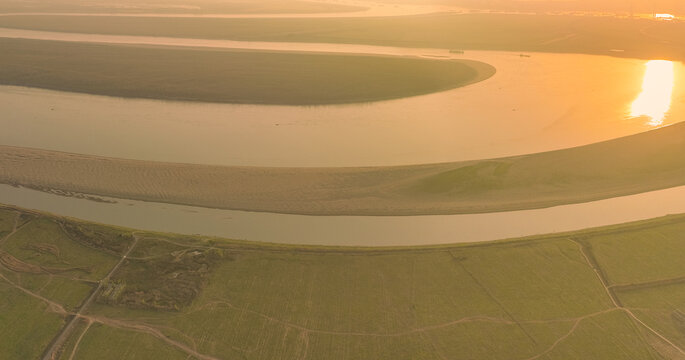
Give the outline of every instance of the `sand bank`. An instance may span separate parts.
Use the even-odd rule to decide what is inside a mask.
[[[677,186],[685,184],[685,159],[681,155],[685,149],[685,125],[678,124],[641,134],[581,147],[530,155],[489,160],[393,167],[331,168],[286,168],[214,166],[153,162],[109,158],[16,147],[0,146],[0,183],[21,185],[33,188],[58,190],[130,199],[226,209],[313,215],[416,215],[473,213],[539,208],[608,198]]]

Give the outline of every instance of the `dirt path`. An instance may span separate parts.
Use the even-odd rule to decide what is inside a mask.
[[[601,268],[589,251],[581,242],[573,239],[568,239],[572,242],[576,244],[579,248],[587,263],[593,270],[596,274],[609,297],[615,308],[623,311],[638,324],[641,325],[650,332],[664,342],[669,345],[683,356],[685,356],[685,351],[670,340],[642,321],[629,309],[623,306],[612,290],[608,283],[608,281]]]
[[[622,290],[642,289],[676,284],[685,283],[685,276],[657,280],[639,283],[619,284],[613,284],[608,287],[614,291],[617,289]]]
[[[608,313],[614,311],[619,311],[615,308],[611,308],[606,310],[583,316],[576,319],[575,320],[573,325],[569,331],[561,337],[555,341],[552,345],[541,353],[524,360],[534,360],[539,358],[549,353],[554,350],[557,346],[573,334],[582,321],[586,319]]]
[[[156,328],[135,322],[129,322],[102,317],[78,315],[82,318],[88,319],[90,321],[97,322],[107,326],[128,330],[137,331],[151,335],[161,340],[166,343],[179,349],[190,355],[202,360],[220,360],[220,359],[200,353],[186,345],[182,343],[169,338]]]
[[[580,239],[566,238],[577,245],[588,266],[594,271],[607,294],[613,306],[605,310],[573,318],[564,318],[541,320],[520,320],[482,316],[466,317],[443,323],[416,327],[396,332],[378,333],[347,331],[335,331],[311,328],[282,320],[267,314],[234,305],[228,301],[222,300],[208,303],[193,311],[199,311],[211,306],[222,305],[243,313],[253,314],[276,324],[300,331],[303,341],[300,355],[307,357],[309,334],[376,337],[395,337],[411,335],[428,336],[426,341],[431,340],[428,332],[462,323],[473,322],[487,322],[505,325],[517,325],[529,323],[538,323],[567,322],[572,323],[569,330],[540,353],[525,360],[534,360],[543,357],[553,351],[556,347],[574,334],[583,320],[615,311],[623,311],[634,321],[662,341],[663,345],[672,348],[676,354],[685,355],[680,347],[638,318],[631,309],[624,307],[613,290],[616,285],[610,285],[605,273],[589,248]],[[219,360],[217,358],[198,352],[196,346],[175,340],[167,336],[159,326],[150,325],[140,321],[130,321],[84,314],[88,307],[94,300],[102,286],[121,266],[144,237],[141,233],[133,232],[134,241],[120,260],[99,283],[97,287],[90,295],[76,313],[69,312],[61,305],[23,287],[0,273],[0,278],[15,288],[47,304],[49,311],[65,316],[73,316],[45,352],[43,359],[50,359],[69,337],[79,318],[87,320],[90,324],[95,322],[111,327],[148,334],[175,348],[179,349],[190,356],[203,360]],[[17,213],[12,232],[4,237],[0,241],[5,240],[27,223],[20,225],[19,211]],[[87,327],[80,335],[72,351],[70,360],[74,357],[80,343],[89,327]],[[673,278],[654,282],[673,281]],[[179,329],[168,328],[174,330],[185,336]],[[193,246],[179,243],[178,245]],[[192,314],[192,311],[184,315]]]
[[[69,360],[73,360],[73,359],[77,352],[79,346],[83,338],[88,330],[92,324],[92,321],[88,321],[88,324],[79,337],[76,342],[69,358]]]
[[[417,334],[426,335],[428,331],[447,327],[462,323],[475,322],[489,322],[510,325],[533,323],[573,322],[571,329],[540,354],[531,357],[525,360],[535,360],[550,352],[566,339],[570,337],[583,320],[614,311],[625,311],[639,323],[676,349],[680,349],[634,316],[630,310],[620,307],[614,307],[598,312],[581,316],[576,318],[564,318],[544,320],[532,320],[514,321],[507,319],[479,316],[465,317],[453,321],[391,333],[344,332],[314,329],[309,328],[281,320],[268,315],[247,309],[238,307],[227,301],[217,301],[206,304],[203,308],[214,305],[223,305],[238,311],[254,314],[277,324],[301,331],[304,345],[303,356],[307,355],[309,333],[330,335],[349,336],[384,337],[396,337]],[[133,322],[97,316],[84,315],[83,313],[95,297],[96,290],[77,313],[69,313],[60,305],[26,289],[12,282],[0,273],[0,279],[4,280],[16,288],[46,303],[51,311],[64,315],[74,315],[73,319],[63,330],[52,344],[44,359],[51,360],[52,353],[67,339],[73,325],[80,318],[88,320],[89,324],[95,322],[111,327],[148,334],[188,354],[202,360],[220,360],[217,358],[203,354],[185,344],[168,337],[157,328],[140,322]],[[79,344],[88,328],[86,328],[77,341],[71,355],[70,360],[76,352]],[[124,261],[137,243],[141,238],[134,235],[136,240],[118,265]],[[119,266],[115,266],[103,280],[109,278]]]
[[[56,351],[61,347],[68,337],[79,319],[85,319],[89,321],[88,326],[79,337],[70,356],[70,360],[75,356],[78,347],[87,330],[93,322],[97,322],[107,326],[146,333],[151,335],[183,351],[189,355],[202,360],[220,360],[200,353],[184,344],[169,338],[163,334],[160,330],[144,324],[127,322],[108,318],[83,315],[83,313],[95,297],[99,288],[95,290],[84,304],[80,308],[77,313],[71,313],[67,311],[59,304],[29,290],[28,290],[13,282],[0,273],[0,278],[15,288],[45,303],[50,311],[65,316],[73,316],[72,320],[64,327],[62,331],[51,344],[44,354],[43,359],[53,360]],[[106,279],[114,273],[116,269],[114,269],[104,278]],[[122,262],[126,258],[126,254],[122,259]]]
[[[12,230],[6,235],[0,239],[0,245],[21,229],[31,222],[31,219],[20,226],[19,223],[21,212],[17,211]]]
[[[62,346],[69,336],[78,320],[96,297],[104,283],[106,283],[109,279],[121,266],[135,247],[140,239],[135,232],[131,234],[134,236],[134,241],[121,259],[104,278],[100,280],[98,285],[87,299],[77,311],[74,316],[67,324],[45,351],[42,360],[51,360],[58,349]]]
[[[287,327],[308,333],[328,335],[351,336],[376,337],[399,337],[444,328],[463,323],[476,322],[496,323],[506,325],[529,324],[540,324],[560,322],[576,322],[591,317],[617,310],[612,308],[598,312],[574,318],[564,318],[544,320],[524,320],[514,321],[509,319],[492,317],[479,315],[460,318],[455,320],[437,324],[423,326],[401,331],[384,333],[361,332],[349,331],[336,331],[319,329],[315,329],[282,320],[266,314],[237,306],[228,301],[223,300],[210,302],[199,308],[193,311],[199,311],[211,306],[222,305],[237,311],[252,314],[274,323]]]
[[[511,320],[512,324],[516,324],[516,325],[528,338],[533,344],[537,345],[537,342],[534,337],[529,334],[529,333],[520,323],[498,298],[494,296],[490,290],[483,284],[480,281],[471,271],[466,268],[462,261],[459,261],[458,257],[451,251],[448,251],[449,255],[457,262],[462,270],[475,282],[488,297],[489,298],[498,305],[498,306],[507,316]]]
[[[40,295],[29,290],[24,288],[10,280],[2,274],[0,272],[0,278],[9,284],[13,287],[33,297],[42,301],[48,305],[49,310],[55,313],[65,316],[69,315],[69,312],[64,309],[62,305],[48,299]]]

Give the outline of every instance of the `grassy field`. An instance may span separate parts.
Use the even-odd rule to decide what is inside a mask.
[[[46,303],[16,288],[10,283],[5,280],[3,274],[0,278],[0,296],[2,296],[2,303],[0,309],[0,358],[7,359],[36,359],[63,325],[65,315],[52,312]]]
[[[318,55],[306,54],[159,48],[84,44],[48,41],[0,39],[4,54],[0,59],[0,84],[26,86],[113,96],[192,101],[263,104],[312,105],[375,101],[424,94],[463,86],[493,76],[495,69],[479,62],[445,61],[389,57],[341,55]]]
[[[134,359],[157,359],[180,360],[192,359],[188,355],[181,351],[168,346],[161,341],[148,334],[141,334],[134,332],[108,327],[98,323],[92,325],[88,329],[78,346],[74,359],[80,359],[84,360],[93,359],[111,360]],[[103,343],[109,344],[105,353],[101,347]]]
[[[35,359],[58,333],[70,314],[76,314],[76,321],[54,348],[59,359],[147,359],[156,355],[171,359],[554,359],[682,359],[685,342],[683,284],[678,280],[685,277],[685,265],[675,260],[685,247],[680,235],[685,229],[685,216],[674,216],[636,223],[570,233],[479,244],[397,248],[340,248],[290,246],[141,232],[89,224],[32,212],[28,222],[17,222],[0,241],[1,251],[12,251],[10,244],[60,240],[60,251],[67,258],[84,243],[64,227],[83,229],[84,237],[93,237],[90,253],[83,261],[113,272],[100,278],[102,286],[80,293],[78,307],[72,298],[61,296],[23,279],[36,275],[0,264],[0,289],[13,299],[0,305],[0,329],[18,329],[0,338],[0,355],[5,359]],[[115,256],[97,236],[117,235],[127,248],[113,262],[103,263],[96,256]],[[0,211],[1,223],[13,224],[26,211],[8,207]],[[63,287],[74,287],[69,274],[47,274],[65,280]],[[38,228],[42,231],[29,238],[21,236]],[[41,264],[35,256],[30,264]]]
[[[343,43],[399,46],[404,47],[433,47],[451,49],[467,49],[585,53],[640,58],[661,58],[679,60],[685,59],[685,38],[681,36],[685,28],[685,23],[603,17],[516,15],[494,14],[436,14],[418,16],[379,18],[284,19],[182,19],[115,17],[100,18],[59,16],[17,16],[0,18],[0,27],[55,31],[106,34],[139,35],[231,40]]]

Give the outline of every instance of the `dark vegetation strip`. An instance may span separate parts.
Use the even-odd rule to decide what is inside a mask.
[[[685,283],[685,276],[680,277],[669,279],[658,280],[640,283],[623,284],[611,285],[610,288],[618,292],[623,291],[627,291],[643,289],[672,285],[681,284]]]
[[[0,44],[3,54],[0,58],[0,84],[24,86],[112,96],[172,100],[256,104],[305,105],[338,104],[377,101],[431,93],[467,85],[493,75],[495,70],[490,66],[475,62],[447,61],[390,57],[350,55],[298,54],[294,53],[189,49],[91,44],[51,41],[0,38]]]

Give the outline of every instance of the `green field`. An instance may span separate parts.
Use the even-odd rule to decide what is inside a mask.
[[[32,40],[0,39],[3,55],[0,59],[0,84],[25,86],[113,96],[191,101],[261,104],[306,105],[336,104],[375,101],[424,94],[463,86],[492,76],[495,71],[491,66],[477,62],[461,61],[446,61],[373,56],[329,55],[188,49],[101,45]]]
[[[148,359],[152,357],[171,359],[526,359],[682,359],[685,344],[683,280],[685,276],[685,264],[677,258],[685,249],[681,235],[685,228],[685,216],[675,216],[599,229],[506,241],[460,245],[396,248],[340,248],[291,246],[142,232],[96,225],[8,207],[0,211],[0,224],[12,224],[0,242],[0,250],[16,260],[0,262],[0,289],[10,301],[0,304],[0,329],[14,329],[0,338],[0,356],[4,359],[35,359],[76,313],[75,321],[53,348],[59,359]],[[90,266],[97,283],[89,283],[77,272],[57,272],[54,257],[56,250],[72,266],[78,253],[81,264]],[[43,276],[59,282],[60,292],[40,283]],[[118,242],[124,245],[117,254],[110,249]],[[92,301],[84,301],[95,291]],[[54,244],[52,248],[35,244]]]

